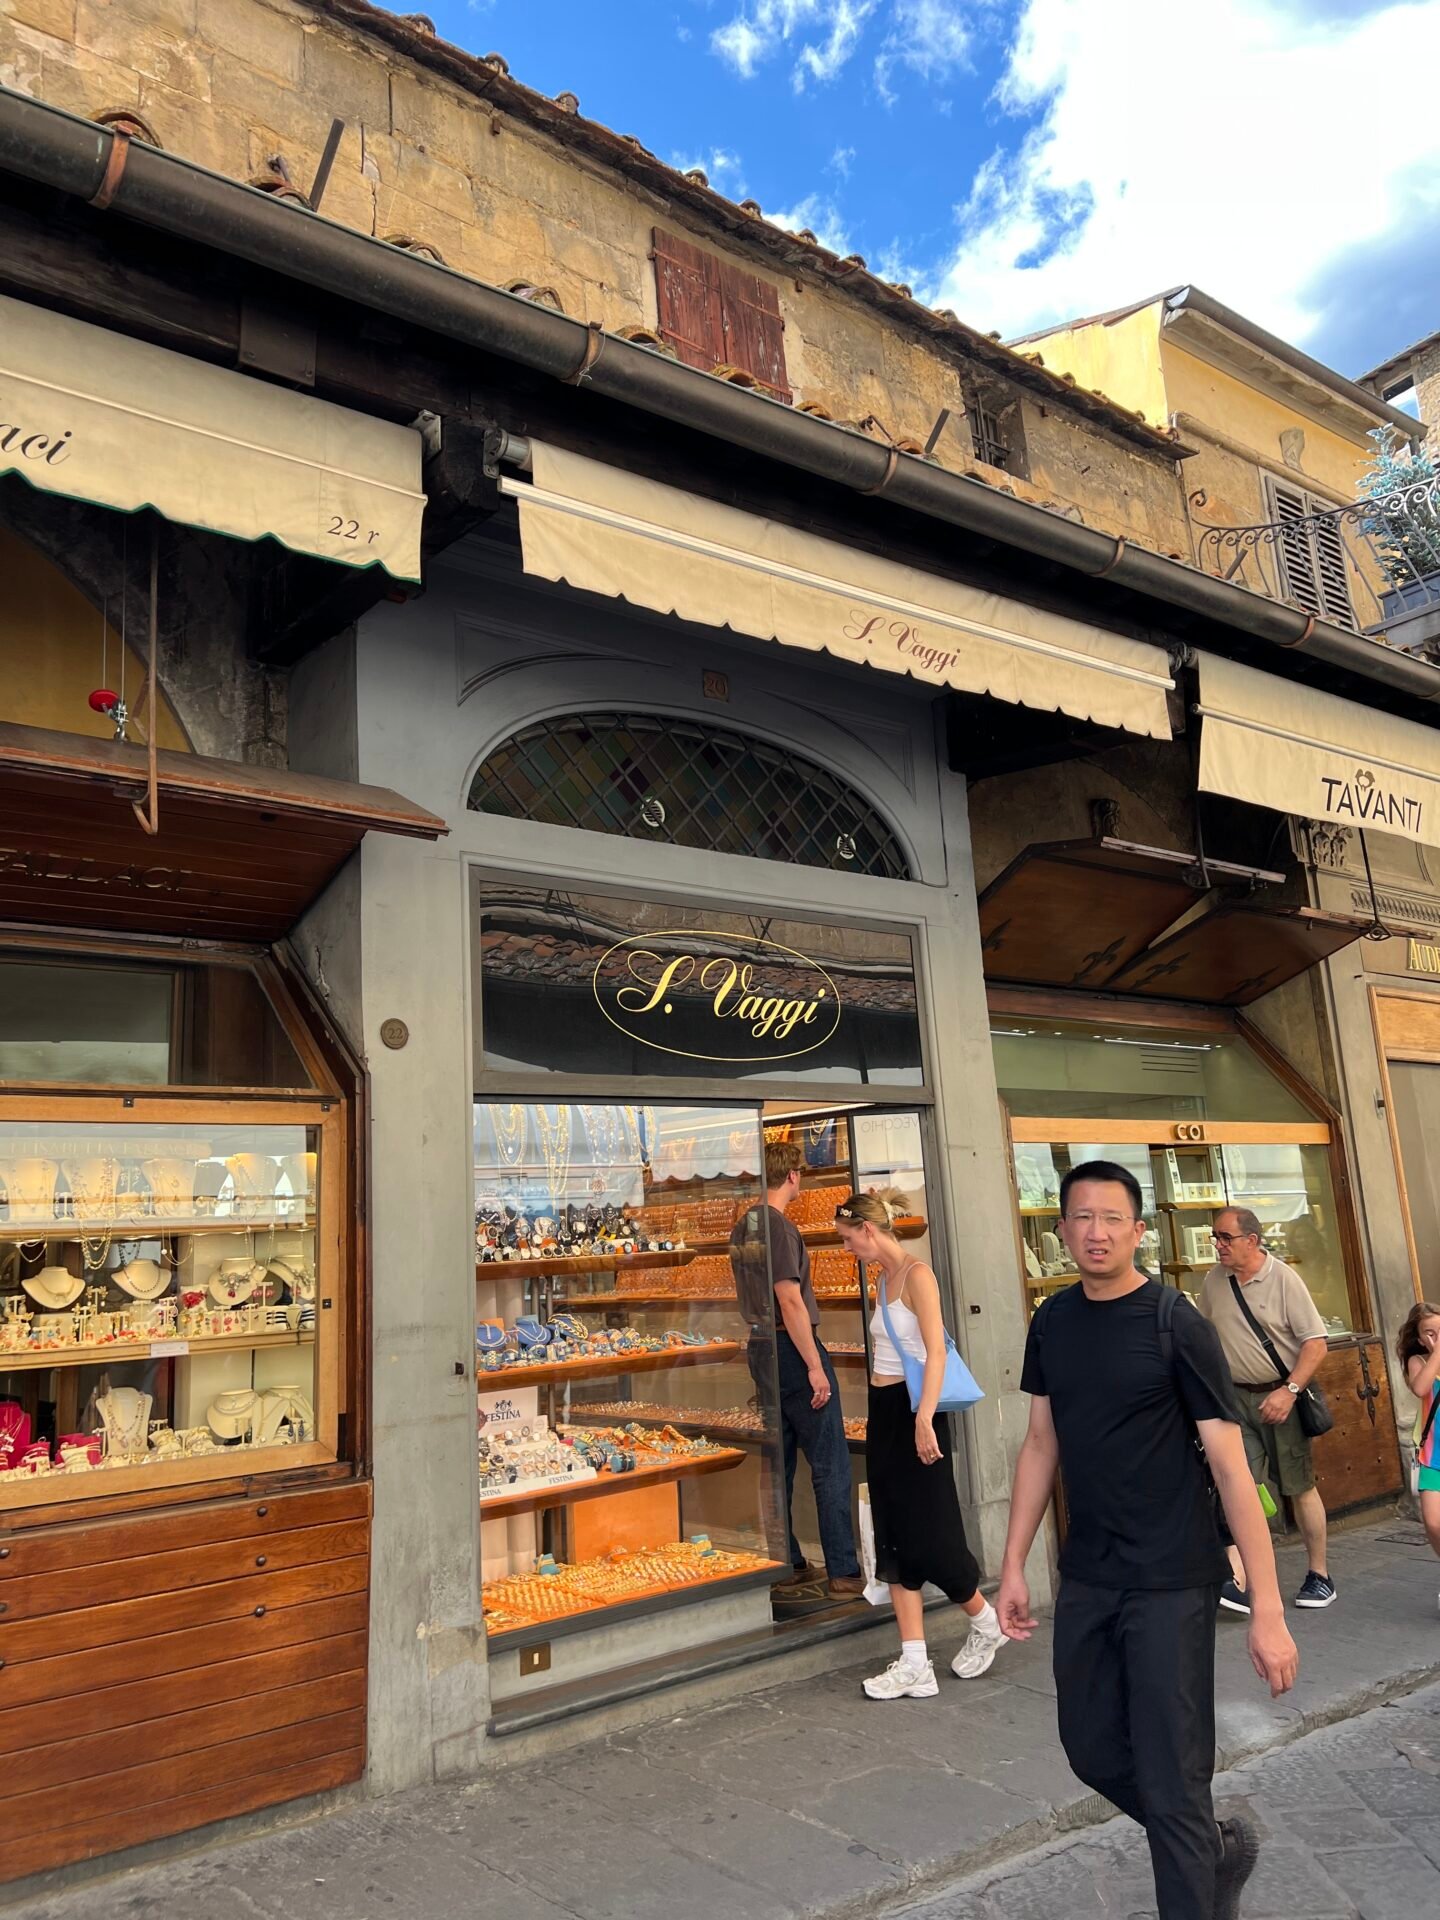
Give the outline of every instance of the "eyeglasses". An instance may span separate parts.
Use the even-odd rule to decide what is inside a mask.
[[[1212,1230],[1212,1240],[1217,1245],[1230,1245],[1236,1241],[1255,1236],[1247,1233],[1232,1233]]]
[[[1096,1213],[1085,1211],[1064,1216],[1068,1222],[1084,1231],[1096,1226],[1112,1232],[1117,1232],[1136,1225],[1136,1216],[1119,1213]]]

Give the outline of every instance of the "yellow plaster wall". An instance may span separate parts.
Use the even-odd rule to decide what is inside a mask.
[[[1357,483],[1369,460],[1369,442],[1362,436],[1355,439],[1323,424],[1276,396],[1195,356],[1167,337],[1161,350],[1171,413],[1189,413],[1276,467],[1287,467],[1280,434],[1294,428],[1305,435],[1296,478],[1346,504],[1356,497]]]
[[[512,120],[444,78],[298,0],[0,0],[0,82],[80,114],[131,104],[149,120],[167,149],[229,177],[249,179],[281,153],[298,184],[312,181],[334,115],[348,123],[322,207],[327,217],[381,238],[401,232],[437,247],[451,267],[494,285],[517,279],[554,287],[569,315],[612,328],[655,324],[656,298],[650,250],[654,225],[668,226],[723,254],[723,238],[685,224],[666,200]],[[961,376],[956,364],[821,281],[775,273],[747,258],[743,264],[777,286],[784,321],[788,371],[797,402],[817,401],[839,420],[874,415],[892,436],[926,441],[942,407],[962,413]],[[1091,525],[1172,550],[1181,507],[1172,464],[1092,429],[1077,416],[1063,421],[1061,405],[1027,423],[1040,499],[1078,508]],[[974,466],[964,425],[942,434],[937,457],[957,471]]]
[[[105,684],[120,691],[121,642],[112,628],[108,630],[109,681],[102,680],[102,627],[98,612],[50,561],[6,528],[0,526],[0,720],[106,739],[113,738],[113,723],[88,708],[88,694]],[[188,752],[191,746],[161,690],[159,694],[160,720],[157,743],[162,747]],[[143,685],[144,665],[131,647],[126,649],[124,676],[126,698],[133,712]],[[145,733],[143,717],[134,737]]]
[[[1073,375],[1078,385],[1108,396],[1123,407],[1140,413],[1150,426],[1163,427],[1170,423],[1159,345],[1161,304],[1157,302],[1113,322],[1061,329],[1017,350],[1027,355],[1038,356],[1049,371]]]

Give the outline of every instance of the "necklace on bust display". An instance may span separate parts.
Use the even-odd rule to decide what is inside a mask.
[[[72,1275],[65,1267],[52,1265],[21,1281],[25,1291],[39,1306],[53,1312],[67,1309],[85,1291],[85,1281]]]
[[[107,1458],[129,1460],[143,1458],[148,1449],[148,1430],[152,1397],[130,1387],[111,1388],[97,1398],[95,1405],[101,1419],[105,1435]]]

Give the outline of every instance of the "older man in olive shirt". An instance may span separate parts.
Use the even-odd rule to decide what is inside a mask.
[[[1300,1274],[1265,1249],[1261,1220],[1248,1208],[1228,1208],[1215,1215],[1213,1234],[1218,1260],[1202,1281],[1198,1303],[1201,1313],[1215,1325],[1235,1387],[1247,1455],[1254,1479],[1290,1500],[1310,1559],[1307,1574],[1294,1600],[1303,1609],[1327,1608],[1337,1596],[1327,1572],[1327,1515],[1315,1482],[1311,1440],[1301,1429],[1296,1402],[1329,1351],[1324,1323]],[[1222,1605],[1236,1611],[1249,1612],[1239,1556],[1230,1549],[1235,1578],[1222,1591]],[[1242,1311],[1236,1288],[1287,1370],[1282,1376]]]

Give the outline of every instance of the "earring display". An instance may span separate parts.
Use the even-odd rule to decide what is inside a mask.
[[[144,1097],[126,1103],[95,1096],[89,1116],[76,1120],[11,1119],[0,1100],[0,1379],[27,1408],[28,1431],[0,1405],[0,1508],[65,1498],[52,1483],[107,1485],[117,1471],[129,1485],[215,1474],[217,1459],[237,1451],[275,1463],[334,1457],[335,1405],[322,1338],[332,1286],[316,1269],[321,1128],[307,1121],[243,1124],[205,1112],[185,1122],[146,1119]]]

